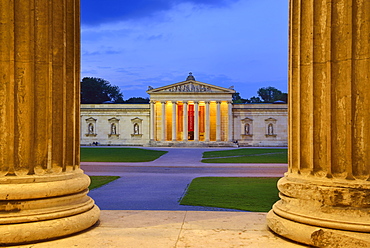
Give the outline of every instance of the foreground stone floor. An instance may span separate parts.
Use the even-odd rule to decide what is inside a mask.
[[[45,248],[59,248],[74,247],[103,248],[107,247],[148,248],[213,247],[262,247],[287,248],[306,247],[299,244],[293,243],[271,233],[267,228],[265,219],[266,213],[241,212],[177,211],[138,211],[116,210],[103,210],[101,213],[100,223],[89,231],[85,232],[59,240],[55,240],[34,244],[30,244],[12,247]]]

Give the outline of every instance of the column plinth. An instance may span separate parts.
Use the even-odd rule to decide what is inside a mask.
[[[87,229],[96,223],[99,217],[99,210],[92,199],[87,196],[90,179],[79,167],[80,159],[79,132],[80,104],[80,81],[79,4],[79,0],[31,1],[2,1],[0,11],[0,72],[2,80],[0,87],[0,210],[0,245],[40,241],[72,234]]]
[[[289,164],[288,171],[278,183],[281,200],[275,203],[268,215],[268,225],[275,232],[289,239],[319,247],[370,247],[370,130],[369,92],[370,88],[370,43],[368,37],[370,30],[370,1],[335,1],[330,4],[325,1],[290,0],[290,4],[289,105]]]

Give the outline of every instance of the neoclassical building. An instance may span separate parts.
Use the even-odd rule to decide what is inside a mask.
[[[81,104],[81,145],[88,145],[92,144],[109,145],[171,146],[287,146],[287,104],[232,104],[232,94],[235,93],[234,89],[221,87],[201,82],[195,80],[191,72],[185,81],[157,88],[149,87],[147,92],[150,96],[150,104]]]

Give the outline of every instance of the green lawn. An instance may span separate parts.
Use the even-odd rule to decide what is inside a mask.
[[[274,203],[279,199],[278,195],[277,182],[279,178],[255,178],[233,177],[201,177],[193,180],[187,190],[185,196],[181,199],[180,204],[182,205],[203,206],[236,209],[257,212],[265,212],[269,211]]]
[[[118,176],[90,176],[91,182],[90,187],[89,185],[89,190],[90,190],[101,187],[102,186],[119,178],[121,178]]]
[[[81,148],[81,161],[84,162],[146,162],[153,161],[168,152],[166,151],[150,150],[146,149],[136,148]]]
[[[203,152],[203,158],[202,162],[205,163],[287,163],[287,149],[260,148],[244,148],[240,149],[236,149],[217,151]]]

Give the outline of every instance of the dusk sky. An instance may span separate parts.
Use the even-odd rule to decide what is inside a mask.
[[[148,86],[159,87],[185,80],[191,71],[197,81],[228,88],[234,86],[244,99],[257,95],[256,91],[262,87],[273,86],[287,93],[288,0],[125,0],[81,0],[82,65],[81,77],[98,77],[109,81],[114,85],[119,86],[126,100],[131,97],[149,97],[146,93]]]

